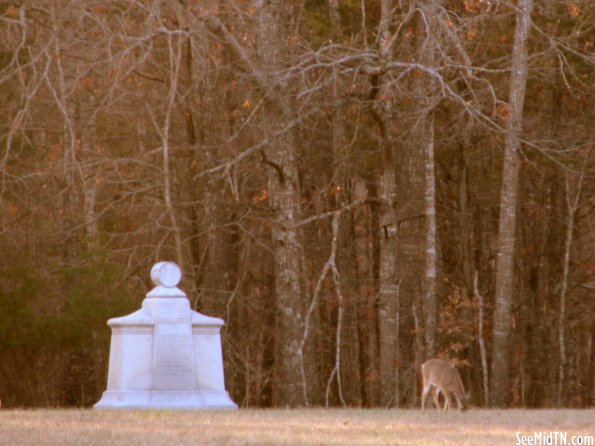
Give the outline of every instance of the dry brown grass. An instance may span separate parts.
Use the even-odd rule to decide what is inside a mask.
[[[595,410],[472,410],[462,414],[457,411],[444,414],[431,409],[422,414],[419,410],[329,410],[316,409],[312,410],[259,410],[178,412],[166,411],[8,410],[0,411],[0,444],[19,446],[72,446],[76,445],[93,446],[230,445],[430,445],[515,445],[517,441],[516,433],[531,434],[536,431],[542,432],[557,431],[566,432],[570,435],[595,435]]]

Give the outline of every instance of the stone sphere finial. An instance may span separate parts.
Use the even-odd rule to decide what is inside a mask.
[[[181,279],[182,275],[181,271],[179,267],[176,263],[172,262],[158,262],[152,267],[151,271],[150,276],[153,282],[157,286],[163,286],[168,288],[172,288],[177,286]]]

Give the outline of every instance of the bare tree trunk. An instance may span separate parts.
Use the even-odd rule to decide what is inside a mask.
[[[329,12],[330,22],[333,34],[335,39],[340,35],[341,31],[341,20],[339,12],[339,0],[328,0],[329,6]]]
[[[366,407],[372,407],[378,405],[379,397],[378,346],[377,314],[375,306],[377,270],[375,266],[377,255],[377,237],[375,236],[378,232],[377,206],[368,203],[362,210],[362,214],[354,213],[354,248],[356,252],[357,274],[362,280],[362,284],[359,288],[360,296],[360,310],[358,315],[360,347],[360,368],[363,388],[362,390],[363,402]],[[376,196],[375,188],[368,190],[363,180],[357,182],[354,188],[354,198],[363,200],[369,196]]]
[[[379,347],[380,369],[380,385],[381,389],[380,404],[385,407],[396,403],[395,399],[397,394],[396,369],[398,337],[397,313],[398,293],[397,265],[396,258],[397,248],[396,244],[397,234],[396,214],[395,210],[396,202],[396,191],[395,174],[391,163],[387,162],[379,186],[379,192],[381,204],[380,229],[380,285],[378,301]]]
[[[171,226],[171,231],[173,235],[177,263],[184,270],[184,260],[181,231],[177,218],[173,197],[172,178],[170,156],[171,156],[170,137],[172,122],[172,116],[176,98],[180,76],[180,69],[182,61],[182,38],[168,33],[169,67],[169,90],[162,127],[160,130],[161,135],[162,151],[163,189],[163,197],[166,210]]]
[[[335,291],[338,302],[337,324],[335,342],[335,364],[327,382],[326,396],[325,400],[327,408],[329,405],[329,399],[331,384],[336,375],[337,390],[338,396],[342,406],[347,406],[343,394],[343,390],[341,374],[342,369],[341,365],[342,347],[342,332],[344,312],[344,300],[342,292],[340,276],[336,262],[337,247],[339,238],[339,233],[341,217],[340,210],[333,215],[332,224],[332,240],[331,255],[327,263],[331,269]]]
[[[237,279],[238,265],[237,256],[233,246],[234,230],[229,228],[234,205],[229,203],[235,191],[230,194],[223,185],[226,179],[215,175],[198,181],[190,181],[191,186],[184,190],[187,199],[190,203],[188,217],[191,223],[190,238],[190,251],[192,258],[193,281],[200,310],[211,316],[224,318],[226,322],[224,333],[224,339],[230,325],[227,305],[233,295],[234,285]],[[218,66],[212,61],[223,59],[224,48],[212,41],[206,30],[196,27],[194,39],[188,39],[185,46],[183,58],[184,76],[180,77],[184,88],[178,96],[184,98],[183,108],[186,121],[187,144],[192,154],[193,162],[184,167],[188,178],[192,176],[192,164],[214,166],[222,157],[221,142],[230,136],[229,126],[225,118],[228,104],[217,94],[230,78],[217,72]],[[225,173],[230,180],[233,175],[233,168]],[[238,373],[230,367],[225,369],[226,373]],[[212,57],[204,57],[206,52]]]
[[[344,303],[343,334],[341,338],[341,384],[344,400],[347,405],[360,406],[362,401],[361,394],[361,377],[359,368],[360,358],[360,340],[358,334],[358,309],[361,291],[357,278],[356,256],[359,254],[354,243],[353,211],[343,213],[337,218],[341,218],[339,232],[339,250],[341,254],[338,261],[344,276],[348,279],[344,281],[343,291]],[[335,105],[331,113],[332,137],[335,179],[336,177],[337,204],[341,206],[348,206],[352,199],[352,185],[344,169],[345,149],[347,145],[345,134],[344,122],[341,118],[341,110]],[[333,84],[333,101],[336,105],[339,99],[338,88],[339,79],[337,75]]]
[[[414,358],[414,362],[416,373],[420,366],[424,361],[424,339],[418,300],[415,296],[411,302],[411,307],[415,333],[414,340],[414,352],[413,350]],[[419,387],[417,382],[411,382],[410,386],[412,390],[413,398],[413,405],[416,406],[417,404],[418,389]]]
[[[435,121],[435,116],[433,111],[435,98],[435,88],[433,79],[423,76],[414,80],[414,88],[421,111],[418,124],[416,138],[421,147],[418,150],[424,165],[425,239],[425,273],[423,279],[422,289],[424,295],[423,302],[425,353],[425,358],[432,358],[436,356],[436,340],[438,303],[436,293],[437,266],[436,213],[436,192],[434,131]],[[423,2],[420,9],[424,19],[419,21],[417,25],[425,31],[415,50],[418,54],[419,60],[426,66],[432,68],[435,64],[435,28],[441,28],[433,23],[437,20],[443,20],[433,2]]]
[[[271,144],[271,161],[281,170],[269,169],[269,190],[271,205],[275,213],[274,228],[272,232],[274,247],[273,253],[276,267],[275,286],[277,302],[277,325],[276,329],[278,338],[277,375],[275,381],[274,405],[294,407],[308,403],[304,397],[308,392],[303,387],[300,370],[299,344],[302,338],[303,328],[303,306],[301,284],[301,246],[297,229],[291,228],[302,211],[297,186],[297,174],[293,150],[294,140],[289,134],[278,139]],[[311,364],[306,360],[307,366]]]
[[[276,77],[275,69],[279,67],[282,59],[282,44],[286,39],[282,29],[283,23],[287,18],[283,11],[284,5],[280,0],[272,1],[255,0],[254,4],[258,11],[258,45],[260,54],[267,67],[264,72],[270,83],[269,98],[265,110],[269,135],[280,133],[278,137],[273,139],[262,153],[263,162],[268,166],[268,187],[271,207],[274,213],[274,219],[272,231],[277,315],[276,331],[277,337],[276,373],[273,389],[273,401],[276,406],[300,406],[308,403],[308,388],[304,388],[301,371],[302,359],[308,368],[315,367],[313,361],[300,355],[300,343],[303,338],[304,322],[304,304],[301,285],[302,273],[302,248],[298,229],[294,227],[302,212],[296,158],[297,154],[295,136],[291,131],[282,134],[285,124],[291,120],[292,112],[290,104],[288,104],[284,87]],[[305,371],[309,381],[311,374]]]
[[[82,182],[82,189],[84,196],[84,215],[86,239],[88,247],[93,251],[98,247],[99,241],[99,231],[97,223],[96,208],[96,203],[98,183],[98,172],[92,164],[95,148],[94,142],[95,134],[95,115],[85,117],[88,118],[80,124],[81,154],[82,160],[84,164],[81,166]]]
[[[434,152],[434,116],[432,112],[426,117],[427,125],[426,171],[425,180],[426,247],[425,288],[425,307],[426,325],[425,334],[426,358],[434,358],[436,354],[437,303],[436,290],[437,266],[436,216],[436,207],[435,198],[436,190]]]
[[[276,346],[272,399],[273,405],[291,407],[308,404],[309,388],[317,388],[316,363],[313,358],[312,349],[307,346],[304,351],[305,359],[301,356],[300,345],[304,336],[305,292],[302,288],[303,276],[303,250],[300,238],[300,232],[296,225],[302,213],[297,164],[297,144],[293,130],[287,130],[288,124],[296,120],[286,80],[279,75],[287,55],[289,17],[295,13],[294,5],[278,0],[254,0],[256,43],[259,58],[253,58],[251,52],[244,48],[219,18],[213,15],[207,18],[209,24],[219,31],[232,50],[252,76],[264,98],[262,107],[263,125],[266,141],[259,150],[263,167],[267,166],[269,203],[273,213],[271,233],[272,237],[272,252],[275,268],[276,319],[274,331]],[[301,369],[305,365],[306,387],[303,383]]]
[[[592,327],[591,332],[588,333],[587,352],[587,360],[589,364],[588,367],[591,371],[590,376],[590,382],[588,382],[591,397],[586,401],[592,406],[595,402],[595,373],[591,373],[595,368],[595,349],[593,345],[593,339],[595,336],[595,328]]]
[[[93,251],[98,247],[99,239],[99,232],[96,213],[96,204],[99,173],[95,155],[96,149],[95,141],[96,135],[96,119],[98,111],[97,101],[92,87],[83,86],[77,89],[74,123],[77,140],[79,154],[77,158],[83,201],[83,215],[87,248]],[[81,67],[81,71],[86,68]]]
[[[509,116],[506,125],[502,186],[500,202],[500,214],[496,271],[495,308],[493,320],[493,346],[491,382],[491,390],[492,406],[508,406],[510,396],[510,345],[513,292],[514,258],[518,184],[518,152],[522,130],[523,110],[527,78],[528,42],[533,4],[533,0],[520,0],[516,17],[515,37],[513,47],[509,99]]]
[[[381,143],[380,147],[384,163],[378,183],[380,204],[379,233],[380,262],[379,267],[378,316],[379,360],[380,404],[385,407],[396,405],[397,385],[396,377],[398,336],[397,312],[398,294],[397,259],[397,233],[398,229],[396,208],[397,200],[397,190],[395,162],[389,105],[385,103],[384,98],[390,97],[388,78],[384,77],[377,80],[379,99],[373,112],[380,131]],[[392,0],[382,0],[381,5],[381,14],[378,39],[378,50],[382,59],[387,60],[391,55],[390,40],[390,26],[392,14]]]
[[[566,230],[564,247],[562,277],[560,288],[560,301],[558,331],[559,355],[559,367],[558,372],[557,395],[556,399],[558,408],[565,404],[564,397],[565,369],[567,362],[565,334],[566,326],[567,293],[568,289],[570,269],[570,264],[574,234],[574,229],[577,211],[581,204],[581,200],[584,178],[590,153],[585,156],[585,161],[579,174],[573,191],[569,172],[565,172],[565,195],[567,211],[566,220]]]
[[[484,328],[484,299],[479,290],[479,275],[477,270],[474,277],[473,286],[474,293],[477,300],[478,314],[477,313],[478,323],[478,333],[477,333],[480,350],[481,366],[482,375],[483,403],[485,407],[489,404],[489,379],[487,355],[487,351],[485,343]]]
[[[62,213],[63,219],[62,227],[64,232],[63,239],[63,261],[67,264],[73,260],[77,241],[76,224],[75,224],[77,208],[76,161],[77,140],[76,135],[76,125],[74,121],[75,112],[72,101],[68,97],[66,76],[61,45],[60,31],[59,12],[56,5],[52,5],[51,15],[53,36],[52,61],[56,71],[56,79],[52,80],[50,75],[46,79],[47,85],[51,91],[57,106],[63,118],[62,148],[63,152],[63,173],[66,184],[62,199],[63,203]]]
[[[190,293],[193,301],[193,308],[201,310],[199,303],[200,297],[200,289],[202,285],[202,263],[206,253],[199,235],[201,231],[200,225],[202,214],[199,202],[202,190],[206,189],[198,179],[191,179],[193,172],[192,166],[200,161],[200,155],[202,151],[194,150],[192,154],[192,161],[186,165],[186,174],[188,178],[188,186],[184,190],[184,199],[190,203],[188,207],[188,215],[190,236],[189,247],[189,257],[191,264],[191,268],[187,267],[186,275],[192,277],[192,289]],[[200,118],[198,86],[200,82],[195,66],[197,62],[194,53],[195,49],[192,38],[188,37],[183,49],[183,58],[181,82],[185,90],[186,101],[182,104],[185,121],[185,139],[188,147],[193,148],[200,144],[204,144],[204,124]]]

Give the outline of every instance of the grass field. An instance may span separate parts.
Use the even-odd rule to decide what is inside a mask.
[[[520,445],[521,435],[529,436],[538,431],[542,436],[542,444],[564,444],[561,437],[557,442],[547,443],[546,436],[553,432],[566,433],[569,445],[574,436],[588,436],[574,439],[592,441],[595,432],[595,410],[471,410],[465,413],[455,411],[445,414],[430,409],[423,414],[418,410],[358,410],[354,409],[270,410],[209,411],[187,412],[157,411],[59,410],[0,410],[0,445],[29,446],[84,446],[239,445],[420,445]]]

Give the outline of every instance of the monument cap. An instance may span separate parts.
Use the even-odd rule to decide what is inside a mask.
[[[162,286],[170,288],[176,287],[179,283],[182,275],[179,267],[176,263],[172,262],[158,262],[152,267],[151,271],[150,276],[153,282],[157,286]]]

